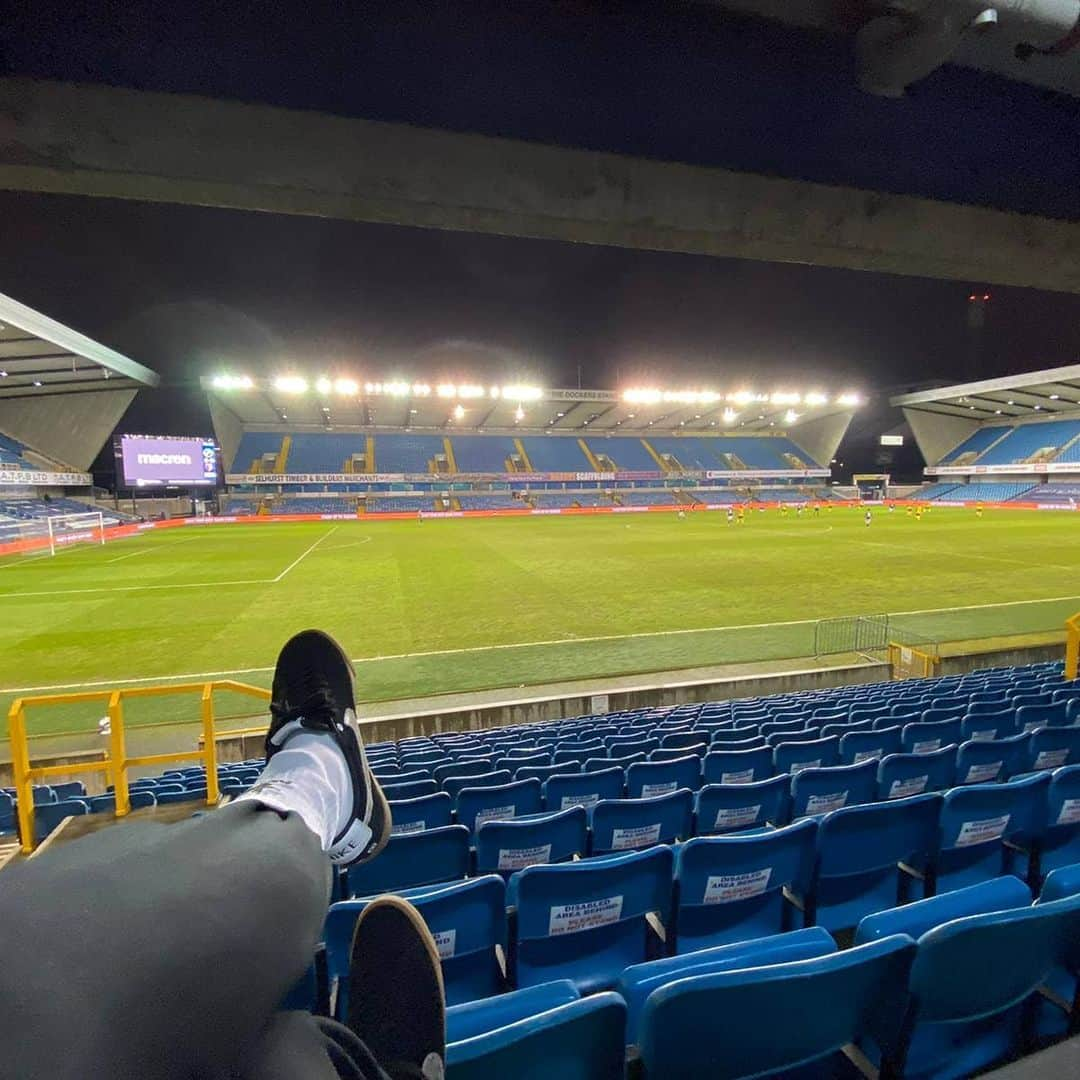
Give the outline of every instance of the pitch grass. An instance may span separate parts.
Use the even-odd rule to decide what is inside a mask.
[[[0,561],[0,707],[5,714],[13,696],[93,683],[220,673],[265,686],[278,648],[290,633],[312,625],[330,630],[357,659],[361,696],[368,702],[500,687],[517,688],[563,680],[813,655],[814,619],[892,611],[896,634],[951,641],[1058,629],[1080,606],[1080,515],[993,510],[978,521],[973,510],[939,508],[919,520],[877,509],[868,529],[859,510],[838,508],[819,516],[753,512],[743,527],[729,526],[722,513],[462,520],[237,525],[163,530],[106,545]],[[30,731],[89,730],[104,710],[94,706],[31,713]],[[128,711],[132,724],[198,716],[194,699],[183,706],[143,701]]]

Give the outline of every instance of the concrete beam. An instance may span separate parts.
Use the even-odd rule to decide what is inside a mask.
[[[826,185],[268,107],[104,87],[0,79],[0,188],[208,206],[835,267],[1080,292],[1080,224]]]

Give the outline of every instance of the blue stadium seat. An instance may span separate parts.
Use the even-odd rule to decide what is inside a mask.
[[[878,799],[883,800],[905,798],[922,793],[948,790],[955,784],[955,770],[956,748],[949,746],[931,753],[921,754],[903,753],[889,755],[882,759],[878,768]]]
[[[55,829],[65,818],[83,816],[90,813],[90,806],[85,800],[68,799],[62,801],[46,803],[35,806],[34,821],[35,838],[38,843]]]
[[[584,856],[588,849],[588,820],[585,808],[578,806],[559,812],[536,815],[527,819],[499,822],[485,822],[475,833],[477,873],[498,873],[508,876],[530,865],[563,862],[577,856]]]
[[[580,772],[580,768],[573,764],[566,764],[562,765],[526,765],[517,767],[514,771],[513,776],[514,780],[518,780],[534,778],[540,780],[542,784],[551,777],[560,776],[575,775]]]
[[[160,806],[188,801],[206,801],[207,791],[205,787],[199,788],[184,788],[178,791],[163,790],[159,788],[156,794],[157,802]]]
[[[627,1040],[630,1045],[637,1043],[638,1025],[642,1008],[652,991],[683,978],[810,959],[835,953],[838,947],[830,934],[820,927],[812,927],[694,951],[630,966],[623,972],[616,989],[628,1004]]]
[[[683,748],[698,745],[703,741],[703,732],[696,730],[671,732],[660,737],[660,749]]]
[[[494,760],[485,759],[468,758],[454,761],[448,764],[436,766],[432,771],[434,780],[439,786],[443,786],[447,779],[464,776],[473,776],[494,771]]]
[[[616,767],[626,770],[631,765],[639,762],[646,763],[646,756],[643,752],[629,755],[614,757],[590,758],[584,762],[583,771],[587,773],[609,768]]]
[[[1053,704],[1024,706],[1016,710],[1016,723],[1018,731],[1023,732],[1036,730],[1041,727],[1064,727],[1070,725],[1069,707],[1068,703],[1060,703]]]
[[[1030,735],[1021,734],[999,739],[982,739],[965,742],[957,749],[956,766],[956,782],[960,785],[1004,781],[1021,772],[1026,771]]]
[[[1005,875],[939,895],[868,915],[859,922],[854,939],[856,945],[897,934],[905,934],[917,939],[930,930],[951,921],[969,916],[1029,906],[1032,899],[1030,888],[1016,876]]]
[[[496,771],[506,770],[516,775],[516,770],[530,765],[547,766],[551,764],[551,756],[549,752],[534,753],[527,755],[509,755],[496,758],[494,763]]]
[[[818,958],[683,978],[651,992],[641,1013],[639,1045],[644,1080],[668,1080],[675,1077],[708,1077],[712,1080],[732,1080],[736,1078],[804,1075],[798,1068],[822,1063],[814,1075],[844,1075],[837,1061],[843,1048],[866,1038],[891,1049],[898,1044],[907,994],[906,987],[916,948],[910,937],[898,936]]]
[[[691,754],[665,762],[650,761],[631,765],[626,772],[626,783],[627,795],[632,798],[650,798],[671,793],[680,789],[695,791],[700,787],[702,759]]]
[[[1080,764],[1080,727],[1046,727],[1034,731],[1030,736],[1027,766],[1030,770],[1056,769],[1062,766]]]
[[[787,887],[805,894],[814,868],[816,822],[807,820],[784,828],[740,836],[707,837],[690,840],[678,849],[676,871],[675,952],[682,953],[782,932],[791,927],[792,909],[783,894]]]
[[[452,823],[453,799],[443,791],[427,795],[398,801],[390,801],[392,824],[392,835],[408,834],[447,826]]]
[[[1009,737],[1016,733],[1015,713],[1011,708],[1000,712],[990,713],[978,713],[964,716],[961,723],[961,741],[994,740]]]
[[[836,765],[839,761],[839,739],[835,736],[825,739],[819,739],[802,743],[783,742],[774,748],[774,769],[777,774],[794,773],[802,769]]]
[[[660,748],[659,739],[648,737],[638,737],[617,740],[619,741],[606,740],[608,751],[612,756],[624,756],[641,753],[646,755]]]
[[[85,786],[82,782],[75,781],[58,784],[51,785],[54,794],[57,801],[62,801],[72,799],[84,799],[87,793]]]
[[[963,1077],[1009,1059],[1030,1045],[1034,1012],[1024,1005],[1065,956],[1064,940],[1080,938],[1080,895],[1051,903],[954,919],[921,935],[911,972],[909,1007],[903,1042],[891,1060],[891,1072],[900,1077],[939,1080]]]
[[[543,790],[545,808],[550,811],[566,809],[576,805],[589,807],[603,799],[614,799],[622,797],[626,777],[622,769],[610,768],[593,772],[574,775],[555,775],[544,781]]]
[[[1047,811],[1044,831],[1038,842],[1039,860],[1039,872],[1043,875],[1075,863],[1080,863],[1080,765],[1067,765],[1052,772],[1047,797]]]
[[[591,854],[595,855],[618,851],[635,850],[658,844],[669,844],[686,839],[692,834],[694,803],[693,793],[689,789],[681,788],[668,794],[652,797],[603,800],[593,807],[591,813]]]
[[[378,858],[349,869],[347,876],[347,889],[350,896],[366,896],[458,880],[466,876],[469,866],[469,830],[459,824],[392,837]]]
[[[754,782],[766,779],[773,775],[773,758],[772,749],[764,745],[753,749],[727,750],[712,749],[703,756],[702,763],[702,781],[707,784],[741,784]]]
[[[918,722],[905,725],[902,729],[901,735],[902,753],[926,754],[937,751],[944,747],[960,744],[962,722],[958,720],[944,720],[926,723]]]
[[[474,832],[483,822],[491,820],[510,820],[520,816],[540,813],[542,809],[542,792],[540,780],[526,779],[493,786],[463,789],[458,794],[456,804],[456,821]]]
[[[500,787],[513,782],[513,775],[507,770],[496,771],[492,770],[485,772],[445,777],[442,782],[442,789],[456,800],[460,792],[467,789],[478,789],[486,787]]]
[[[667,762],[682,758],[688,755],[693,755],[700,759],[707,750],[707,744],[703,741],[690,746],[677,748],[661,748],[651,751],[648,756],[648,762]]]
[[[950,790],[944,797],[939,825],[938,848],[931,861],[931,879],[937,892],[944,892],[1013,871],[1015,856],[1013,845],[1028,846],[1041,835],[1045,823],[1047,790],[1051,774],[1040,773],[1001,784],[975,784]]]
[[[830,813],[818,824],[816,865],[807,891],[793,888],[790,894],[802,904],[806,925],[820,924],[830,931],[854,926],[868,913],[889,908],[906,901],[909,878],[899,864],[924,867],[934,850],[941,798],[932,793],[905,799],[843,808]]]
[[[875,760],[867,760],[859,764],[803,769],[791,778],[790,816],[793,821],[804,816],[825,814],[842,807],[862,804],[874,801],[876,797],[878,764]]]
[[[618,995],[608,992],[560,1006],[478,1036],[447,1045],[447,1076],[453,1080],[504,1080],[511,1077],[556,1076],[564,1080],[623,1080],[625,1065],[626,1005]]]
[[[563,977],[572,980],[583,995],[612,986],[625,966],[650,959],[648,914],[658,915],[662,924],[670,921],[673,856],[671,847],[658,846],[644,851],[599,858],[571,864],[531,866],[516,875],[517,921],[511,949],[511,963],[514,985],[521,987]]]
[[[505,992],[495,996],[465,1002],[450,1006],[446,1010],[446,1045],[479,1036],[580,999],[580,995],[570,980],[555,980],[532,987]]]
[[[881,729],[850,732],[840,736],[840,765],[860,764],[865,761],[876,761],[889,755],[901,752],[901,729],[898,725]]]
[[[787,821],[790,777],[786,774],[750,784],[708,784],[698,792],[696,807],[696,833],[701,836],[758,828],[765,825],[781,825]]]
[[[399,802],[410,800],[432,795],[439,791],[439,785],[432,779],[427,779],[401,783],[384,783],[380,781],[381,786],[388,801]]]
[[[1043,883],[1039,896],[1039,902],[1049,902],[1071,896],[1080,895],[1080,861],[1056,869],[1047,875]]]

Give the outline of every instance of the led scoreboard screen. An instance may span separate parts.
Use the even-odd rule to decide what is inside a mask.
[[[173,486],[178,487],[215,486],[218,480],[218,449],[212,438],[123,435],[116,442],[116,454],[121,485],[127,488]]]

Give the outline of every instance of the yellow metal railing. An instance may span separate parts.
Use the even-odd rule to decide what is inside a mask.
[[[216,804],[220,795],[217,773],[217,733],[215,726],[214,694],[218,691],[228,691],[266,701],[270,698],[269,690],[230,680],[172,685],[158,685],[21,698],[13,701],[8,717],[22,851],[28,855],[35,848],[33,783],[56,776],[69,776],[84,773],[105,773],[115,792],[116,817],[130,813],[128,770],[133,767],[191,762],[203,763],[206,771],[208,805]],[[106,702],[110,728],[108,749],[104,761],[32,767],[26,719],[28,709],[89,702]],[[195,750],[130,757],[127,753],[124,702],[131,699],[171,696],[176,695],[198,695],[200,700],[201,732],[200,746]]]
[[[1066,643],[1065,668],[1064,674],[1067,679],[1077,679],[1080,675],[1080,613],[1065,621],[1067,634]]]
[[[888,643],[888,662],[892,670],[892,675],[894,679],[932,677],[936,674],[941,659],[927,651],[898,643]]]

